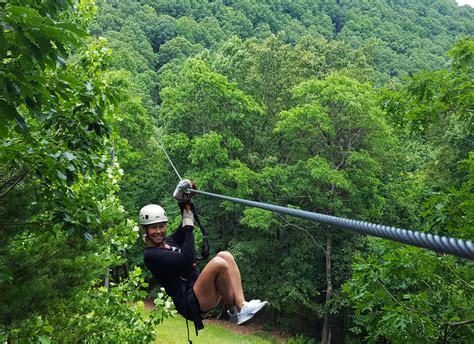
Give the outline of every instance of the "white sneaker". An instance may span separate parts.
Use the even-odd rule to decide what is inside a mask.
[[[235,308],[235,307],[231,310],[227,310],[227,313],[229,317],[229,321],[233,323],[237,324],[237,312]],[[260,304],[261,302],[261,300],[259,299],[253,299],[250,301],[244,303],[248,303],[251,304],[255,303]]]
[[[237,313],[235,307],[231,310],[227,310],[227,313],[229,317],[230,322],[237,323]],[[259,299],[253,299],[249,301],[244,303],[252,304],[255,303],[260,304],[261,302],[261,300]]]
[[[269,304],[266,300],[262,302],[259,300],[251,300],[253,301],[243,303],[245,304],[242,307],[240,312],[236,312],[236,309],[232,312],[228,311],[230,321],[240,325],[244,323],[253,318],[256,313],[260,311],[263,307]]]

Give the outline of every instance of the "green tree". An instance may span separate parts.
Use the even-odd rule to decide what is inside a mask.
[[[265,166],[255,177],[254,197],[315,212],[368,220],[380,219],[387,204],[385,199],[379,195],[383,189],[383,183],[390,180],[390,161],[394,156],[389,147],[395,142],[387,126],[382,119],[376,93],[368,84],[364,84],[340,74],[333,73],[323,80],[308,80],[293,88],[293,108],[278,114],[276,124],[273,128],[276,151],[266,151]],[[326,342],[341,335],[335,329],[344,316],[347,303],[341,292],[341,286],[350,276],[350,266],[354,252],[361,243],[358,237],[330,228],[255,210],[247,210],[241,222],[252,229],[259,229],[246,234],[238,230],[231,246],[241,263],[246,288],[254,295],[265,295],[286,319],[297,319],[299,323],[322,331],[309,333],[321,337]],[[252,262],[266,256],[262,268],[256,268]],[[298,314],[311,314],[303,320]]]
[[[218,56],[210,55],[208,59],[213,61],[215,68],[228,77],[231,81],[235,81],[243,91],[251,95],[262,105],[270,118],[274,117],[278,112],[289,107],[290,97],[290,89],[309,75],[312,71],[315,57],[310,52],[299,49],[288,44],[284,44],[281,37],[271,36],[262,41],[254,39],[243,41],[234,36],[221,47]]]
[[[262,115],[261,110],[251,97],[247,96],[233,84],[227,81],[225,77],[217,73],[211,71],[209,67],[201,60],[195,58],[186,60],[178,76],[172,80],[162,78],[162,83],[167,85],[161,92],[162,102],[160,119],[168,132],[182,132],[187,134],[190,138],[212,131],[238,138],[242,142],[250,144],[255,141],[255,134],[258,129],[255,125]]]
[[[264,115],[261,109],[253,99],[238,89],[235,84],[228,82],[225,77],[213,71],[201,60],[193,58],[185,61],[178,73],[172,71],[163,75],[161,81],[165,86],[161,93],[162,101],[160,119],[165,135],[163,140],[178,170],[182,175],[194,178],[200,188],[224,193],[237,192],[243,196],[249,190],[244,187],[251,177],[251,172],[247,166],[259,158],[253,151],[261,142],[257,133],[261,130],[264,122]],[[207,207],[213,200],[199,200],[202,207],[207,209],[212,220],[209,226],[216,247],[226,248],[232,236],[232,223],[238,225],[238,208],[227,214],[214,205],[212,208]],[[243,187],[236,190],[236,183]],[[174,184],[175,176],[169,184]],[[223,204],[224,208],[232,209]]]
[[[181,37],[177,37],[172,39],[161,45],[159,55],[159,61],[161,66],[165,65],[174,59],[183,59],[197,54],[203,50],[203,46],[197,43],[194,44],[190,42],[185,38]]]
[[[473,49],[472,40],[465,40],[456,44],[450,52],[453,60],[452,69],[414,75],[398,92],[391,91],[385,101],[386,109],[405,137],[404,140],[414,146],[424,146],[414,170],[423,186],[414,196],[418,197],[422,229],[469,239],[473,237],[472,197],[473,173],[472,119],[469,113],[472,108],[472,69]],[[473,277],[471,262],[414,248],[396,247],[392,244],[373,240],[366,254],[360,256],[354,266],[353,280],[347,283],[346,288],[356,310],[354,331],[364,334],[369,342],[375,342],[386,339],[396,343],[410,342],[464,342],[473,336],[473,331],[468,325],[473,319],[472,305]]]
[[[295,176],[290,178],[298,181],[297,188],[291,191],[295,196],[309,193],[303,189],[310,184],[317,190],[314,197],[308,196],[306,202],[313,211],[329,214],[371,219],[379,217],[384,202],[377,195],[381,188],[383,153],[383,148],[387,150],[391,142],[388,129],[381,119],[374,92],[369,86],[336,74],[331,74],[323,81],[305,81],[294,90],[295,99],[299,106],[281,114],[281,118],[275,129],[286,143],[280,146],[281,159],[294,168]],[[331,300],[334,296],[333,273],[333,262],[342,252],[348,254],[344,246],[332,246],[340,240],[331,228],[324,229],[326,240],[322,243],[326,263],[324,320],[322,336],[323,343],[329,342],[331,337],[330,314],[335,314],[344,302]],[[337,238],[333,244],[333,235]],[[342,235],[348,239],[347,233]],[[297,204],[302,204],[300,199]]]
[[[367,342],[374,343],[385,340],[396,343],[403,343],[409,341],[413,343],[434,342],[464,342],[473,336],[473,332],[469,325],[473,318],[472,285],[472,264],[463,262],[453,257],[436,255],[434,253],[411,247],[399,247],[392,243],[382,242],[370,239],[371,243],[366,254],[358,256],[353,266],[353,277],[344,287],[348,291],[356,311],[353,332],[363,335]]]
[[[103,39],[92,39],[86,35],[86,25],[94,10],[91,1],[78,2],[74,11],[72,2],[36,3],[26,7],[13,2],[0,4],[3,25],[0,37],[2,42],[0,72],[3,76],[0,100],[2,121],[0,167],[1,176],[0,207],[2,234],[0,241],[0,292],[2,296],[0,304],[0,341],[47,341],[52,338],[78,338],[61,325],[64,320],[78,318],[87,324],[92,316],[99,337],[112,328],[101,326],[105,318],[94,317],[94,312],[79,311],[69,303],[87,304],[90,309],[101,309],[102,314],[110,314],[111,308],[97,306],[111,297],[132,302],[141,294],[126,295],[129,289],[110,289],[97,294],[96,301],[88,300],[88,293],[95,294],[94,286],[102,282],[109,269],[123,262],[123,252],[137,240],[138,230],[127,218],[116,194],[121,172],[117,162],[110,157],[111,140],[116,134],[117,114],[114,109],[118,102],[104,75],[105,62],[110,53]],[[141,324],[156,324],[160,318],[154,315],[147,321],[139,311],[127,311],[128,303],[115,308],[121,310],[121,325],[130,324],[132,319]],[[121,330],[131,333],[137,329],[132,326]],[[130,283],[136,286],[141,282],[136,278]]]

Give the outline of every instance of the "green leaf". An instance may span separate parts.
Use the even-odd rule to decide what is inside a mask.
[[[21,6],[9,6],[8,9],[9,12],[17,16],[31,16],[38,17],[39,15],[37,11],[31,8],[29,8]]]
[[[52,332],[53,334],[54,328],[52,326],[48,325],[44,326],[43,325],[43,330],[51,334]]]
[[[4,100],[0,99],[0,118],[5,118],[12,119],[10,120],[16,119],[17,116],[20,116],[18,112],[15,107],[9,104]]]
[[[75,160],[73,159],[77,159],[76,158],[71,152],[67,151],[66,152],[62,154],[65,157],[70,161]]]
[[[74,41],[74,40],[70,38],[72,37],[59,29],[51,26],[46,25],[42,25],[41,27],[40,25],[40,32],[52,40],[54,40],[63,43],[67,41]],[[56,46],[60,49],[61,51],[60,46]]]
[[[67,180],[67,178],[61,171],[57,170],[57,175],[60,179],[65,180]]]
[[[15,119],[17,123],[23,131],[27,132],[28,130],[28,126],[25,121],[23,117],[18,114],[19,115],[15,116]]]
[[[38,338],[41,344],[50,344],[51,342],[49,338],[45,336],[41,336]]]
[[[79,28],[78,26],[72,23],[66,22],[59,22],[61,23],[56,23],[56,26],[63,28],[81,37],[83,37],[87,36],[87,33]]]
[[[31,31],[29,34],[33,37],[35,41],[34,43],[40,47],[43,52],[44,53],[48,52],[53,49],[52,44],[51,46],[50,40],[47,39],[37,31]]]

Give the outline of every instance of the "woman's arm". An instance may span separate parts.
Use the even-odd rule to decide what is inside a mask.
[[[180,225],[176,231],[172,234],[167,237],[171,239],[177,244],[181,246],[182,245],[183,245],[185,237],[185,231],[182,225]],[[182,217],[185,209],[185,203],[183,202],[178,202],[178,205],[180,209],[180,210]],[[194,207],[190,208],[193,209],[193,208]]]
[[[184,239],[180,251],[174,251],[157,248],[146,249],[144,258],[147,266],[159,268],[179,268],[186,267],[194,263],[195,259],[195,243],[192,228],[193,227],[184,229],[180,226]]]

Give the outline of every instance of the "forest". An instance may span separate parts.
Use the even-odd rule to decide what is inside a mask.
[[[451,0],[214,0],[0,0],[0,343],[154,343],[162,321],[175,313],[172,303],[144,266],[138,210],[149,203],[161,204],[168,213],[171,228],[176,228],[182,219],[172,192],[179,180],[164,153],[163,147],[182,177],[194,180],[199,190],[298,209],[473,241],[474,235],[474,9]],[[474,261],[199,195],[194,200],[209,234],[211,258],[224,249],[233,254],[240,268],[246,296],[271,302],[258,321],[293,335],[292,343],[474,343]],[[154,309],[145,312],[145,300],[154,299]],[[203,237],[196,230],[197,248]]]

